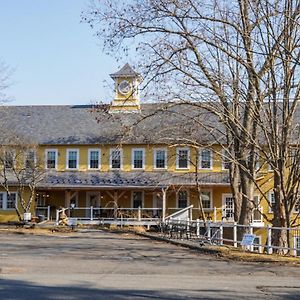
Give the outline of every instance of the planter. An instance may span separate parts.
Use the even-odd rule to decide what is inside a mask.
[[[23,217],[25,222],[31,221],[31,213],[29,212],[26,213],[25,212]]]

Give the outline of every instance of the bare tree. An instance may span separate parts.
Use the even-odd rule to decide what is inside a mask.
[[[15,208],[17,214],[20,221],[22,221],[25,213],[31,212],[31,209],[34,202],[36,189],[37,184],[43,179],[44,171],[40,160],[37,155],[37,146],[25,144],[16,143],[13,145],[2,145],[0,149],[0,163],[1,167],[0,172],[0,185],[3,187],[7,194],[11,208]],[[15,194],[15,199],[11,196]]]
[[[280,73],[284,79],[281,83],[291,85],[291,78],[277,66],[278,57],[285,66],[291,57],[285,55],[291,37],[298,46],[298,37],[295,33],[298,22],[300,3],[296,0],[262,1],[248,0],[224,1],[188,0],[153,0],[116,2],[108,0],[91,2],[90,10],[83,14],[83,20],[96,28],[98,36],[103,39],[105,49],[113,53],[120,49],[127,51],[133,44],[142,58],[140,67],[145,75],[145,88],[151,82],[153,86],[158,85],[163,88],[157,89],[163,101],[177,101],[176,105],[184,104],[189,105],[200,114],[204,109],[216,116],[223,128],[222,132],[205,124],[200,124],[195,116],[197,126],[204,126],[216,139],[216,143],[222,143],[231,162],[230,167],[231,185],[235,201],[235,219],[241,224],[250,224],[254,191],[257,186],[257,153],[262,150],[259,138],[259,130],[264,131],[265,123],[261,111],[266,102],[271,99],[272,92],[276,94],[279,88],[276,82],[272,84],[272,74]],[[272,161],[279,161],[278,150]],[[293,58],[296,63],[298,58],[294,49]],[[276,219],[279,215],[274,213]]]

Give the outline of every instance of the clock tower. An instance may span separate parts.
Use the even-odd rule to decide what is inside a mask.
[[[110,74],[111,78],[115,81],[115,95],[114,99],[111,104],[110,108],[110,112],[140,112],[140,103],[138,87],[142,79],[141,75],[133,70],[133,68],[127,63],[118,71],[116,73]]]

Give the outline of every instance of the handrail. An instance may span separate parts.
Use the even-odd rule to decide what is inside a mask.
[[[166,217],[165,220],[168,220],[172,218],[176,218],[177,215],[177,218],[179,214],[180,215],[184,213],[189,210],[193,209],[193,205],[191,205],[189,206],[184,208]]]

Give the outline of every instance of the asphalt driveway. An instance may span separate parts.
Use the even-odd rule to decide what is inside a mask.
[[[201,254],[194,251],[161,242],[155,241],[129,234],[117,234],[99,231],[87,230],[72,234],[56,233],[52,235],[0,234],[0,300],[70,299],[74,300],[85,299],[224,299],[300,299],[300,268],[293,266],[282,266],[272,263],[247,263],[219,260],[212,256]]]

